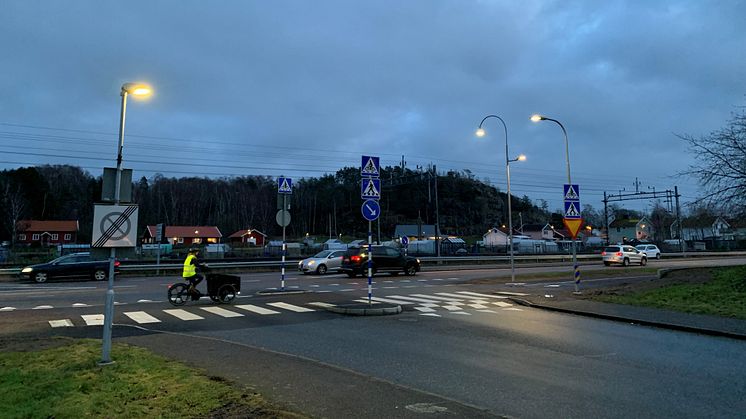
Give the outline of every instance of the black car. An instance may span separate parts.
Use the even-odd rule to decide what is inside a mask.
[[[400,272],[410,276],[415,274],[420,271],[420,264],[419,260],[413,257],[403,255],[398,249],[387,246],[372,246],[373,256],[372,260],[373,264],[372,269],[374,274],[378,272],[389,272],[393,275],[398,275]],[[342,259],[340,271],[346,274],[351,278],[357,275],[366,275],[368,267],[368,247],[364,246],[359,248],[349,248]]]
[[[100,281],[107,279],[109,270],[109,260],[92,260],[89,252],[77,253],[63,256],[46,263],[33,265],[23,268],[21,272],[21,277],[26,277],[38,283],[43,283],[52,278],[88,278]],[[117,273],[120,262],[115,260],[115,273]]]

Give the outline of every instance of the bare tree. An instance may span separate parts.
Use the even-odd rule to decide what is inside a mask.
[[[2,191],[2,200],[6,210],[8,227],[11,234],[11,242],[14,247],[17,236],[17,225],[26,207],[26,202],[21,190],[20,186],[12,187],[10,181],[6,182]]]
[[[698,137],[687,135],[676,135],[689,144],[689,151],[694,155],[696,162],[681,174],[697,177],[705,192],[698,202],[717,203],[723,210],[743,214],[746,208],[746,113],[745,108],[734,114],[725,127],[704,136]]]

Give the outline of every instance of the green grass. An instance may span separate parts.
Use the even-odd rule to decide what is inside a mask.
[[[66,418],[107,417],[130,418],[153,417],[175,418],[208,416],[209,413],[226,405],[239,408],[243,415],[283,417],[257,394],[244,392],[217,378],[210,378],[182,364],[155,355],[144,349],[118,344],[112,347],[112,358],[116,360],[115,364],[103,367],[97,365],[101,352],[101,341],[81,340],[60,347],[30,352],[0,352],[0,416],[10,418]]]
[[[659,308],[691,313],[704,314],[746,319],[746,267],[741,267],[716,268],[712,270],[712,279],[704,283],[698,284],[676,284],[647,291],[623,295],[609,295],[599,296],[595,299],[609,302]]]

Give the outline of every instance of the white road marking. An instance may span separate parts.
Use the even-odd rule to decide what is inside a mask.
[[[372,297],[372,300],[377,301],[396,304],[402,304],[406,305],[415,304],[415,302],[400,300],[392,299],[388,298]]]
[[[469,304],[470,307],[477,309],[487,309],[488,307],[484,305],[480,304]]]
[[[451,305],[447,305],[442,307],[450,311],[462,311],[463,309],[459,306]]]
[[[114,304],[115,306],[118,305],[125,305],[128,303],[116,302],[115,300]]]
[[[166,310],[162,310],[166,313],[185,321],[197,320],[201,320],[205,318],[182,309],[168,309]]]
[[[477,310],[477,311],[485,313],[498,313],[492,310],[486,309],[484,310]]]
[[[358,302],[368,304],[368,300],[366,299],[358,299],[353,301]],[[379,301],[375,301],[375,298],[371,298],[371,304],[380,304],[380,302]]]
[[[453,314],[466,315],[470,316],[472,314],[462,311],[456,311],[451,313]]]
[[[315,292],[322,293],[329,293],[332,291],[326,290],[319,290],[321,291],[317,291]]]
[[[436,295],[441,295],[447,297],[451,297],[452,299],[461,300],[466,300],[474,298],[467,295],[449,293],[445,293],[441,292],[440,293],[436,293]],[[503,297],[495,296],[495,298],[506,298],[508,297]]]
[[[395,295],[391,295],[390,298],[405,300],[409,300],[422,303],[439,303],[441,302],[432,299],[428,299],[413,297]]]
[[[309,305],[325,308],[331,307],[335,307],[335,305],[333,304],[322,302],[311,302],[307,304]]]
[[[385,289],[397,289],[400,287],[396,286],[386,286],[381,288]]]
[[[201,307],[202,310],[215,314],[222,317],[228,318],[239,317],[243,317],[244,315],[240,313],[235,312],[218,307]]]
[[[411,282],[411,280],[402,280],[399,282],[407,283]]]
[[[512,311],[523,311],[523,309],[512,307],[508,307],[510,308],[503,308],[503,310]]]
[[[146,299],[141,299],[136,302],[138,303],[149,303],[154,301],[147,299]]]
[[[558,284],[549,284],[551,285],[546,285],[545,288],[558,288],[561,286]]]
[[[441,278],[435,278],[431,280],[435,281],[443,281],[443,279]]]
[[[338,286],[341,284],[336,283],[338,284],[329,284],[329,286]]]
[[[291,304],[280,302],[276,302],[272,303],[268,303],[268,305],[275,307],[284,309],[296,312],[311,312],[315,311],[315,310],[297,306]]]
[[[13,311],[17,309],[15,307],[11,307],[8,306],[0,308],[0,311]]]
[[[441,315],[433,313],[421,313],[418,315],[424,316],[437,317],[441,317]]]
[[[418,288],[418,286],[416,285],[409,285],[407,286],[402,287],[404,288]]]
[[[91,307],[87,304],[83,303],[76,303],[72,304],[72,307]]]
[[[429,280],[427,279],[419,279],[416,281],[421,282],[425,282]]]
[[[421,312],[434,312],[435,310],[431,308],[427,307],[414,307],[415,309]]]
[[[517,296],[527,296],[531,294],[523,293],[509,292],[499,291],[498,294],[508,295]]]
[[[156,318],[150,315],[143,311],[136,311],[134,312],[124,312],[124,316],[125,315],[134,321],[140,324],[149,323],[158,323],[161,321]]]
[[[488,294],[484,294],[480,293],[465,291],[459,291],[456,293],[460,294],[485,298],[497,298],[497,296]],[[528,294],[524,294],[522,295],[526,295]]]
[[[346,284],[350,285],[359,285],[359,283],[355,282],[350,282]]]
[[[456,277],[450,277],[446,279],[451,280],[457,280],[461,278]]]
[[[263,315],[280,314],[280,312],[273,310],[253,305],[236,305],[237,308],[248,311],[258,314]]]
[[[493,302],[493,304],[502,307],[512,307],[512,304],[507,303],[503,302]]]
[[[341,289],[343,290],[339,290],[339,292],[348,292],[355,291],[355,289]]]
[[[395,281],[389,280],[385,280],[382,282],[387,283],[392,283]]]
[[[87,326],[99,326],[104,324],[104,315],[102,314],[93,314],[91,315],[81,315]]]
[[[62,319],[60,320],[50,320],[48,321],[51,327],[55,328],[60,327],[72,327],[74,326],[70,319]]]
[[[320,285],[314,284],[308,286],[311,287],[316,287],[314,288],[319,287],[320,287]]]
[[[37,306],[33,308],[34,310],[51,309],[54,307],[50,305],[40,305],[42,306]]]
[[[450,302],[459,302],[463,300],[463,299],[448,298],[444,297],[430,295],[424,294],[411,294],[411,296],[425,298],[435,300]]]

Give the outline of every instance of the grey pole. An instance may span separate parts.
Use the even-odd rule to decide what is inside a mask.
[[[105,300],[102,351],[102,358],[99,364],[104,365],[112,363],[111,356],[112,334],[114,307],[114,288],[113,288],[116,253],[116,248],[112,247],[110,251],[108,282],[106,296]],[[114,205],[119,205],[120,201],[120,187],[122,171],[122,155],[124,139],[124,132],[126,116],[127,91],[122,85],[121,96],[121,105],[117,162],[115,181]]]

